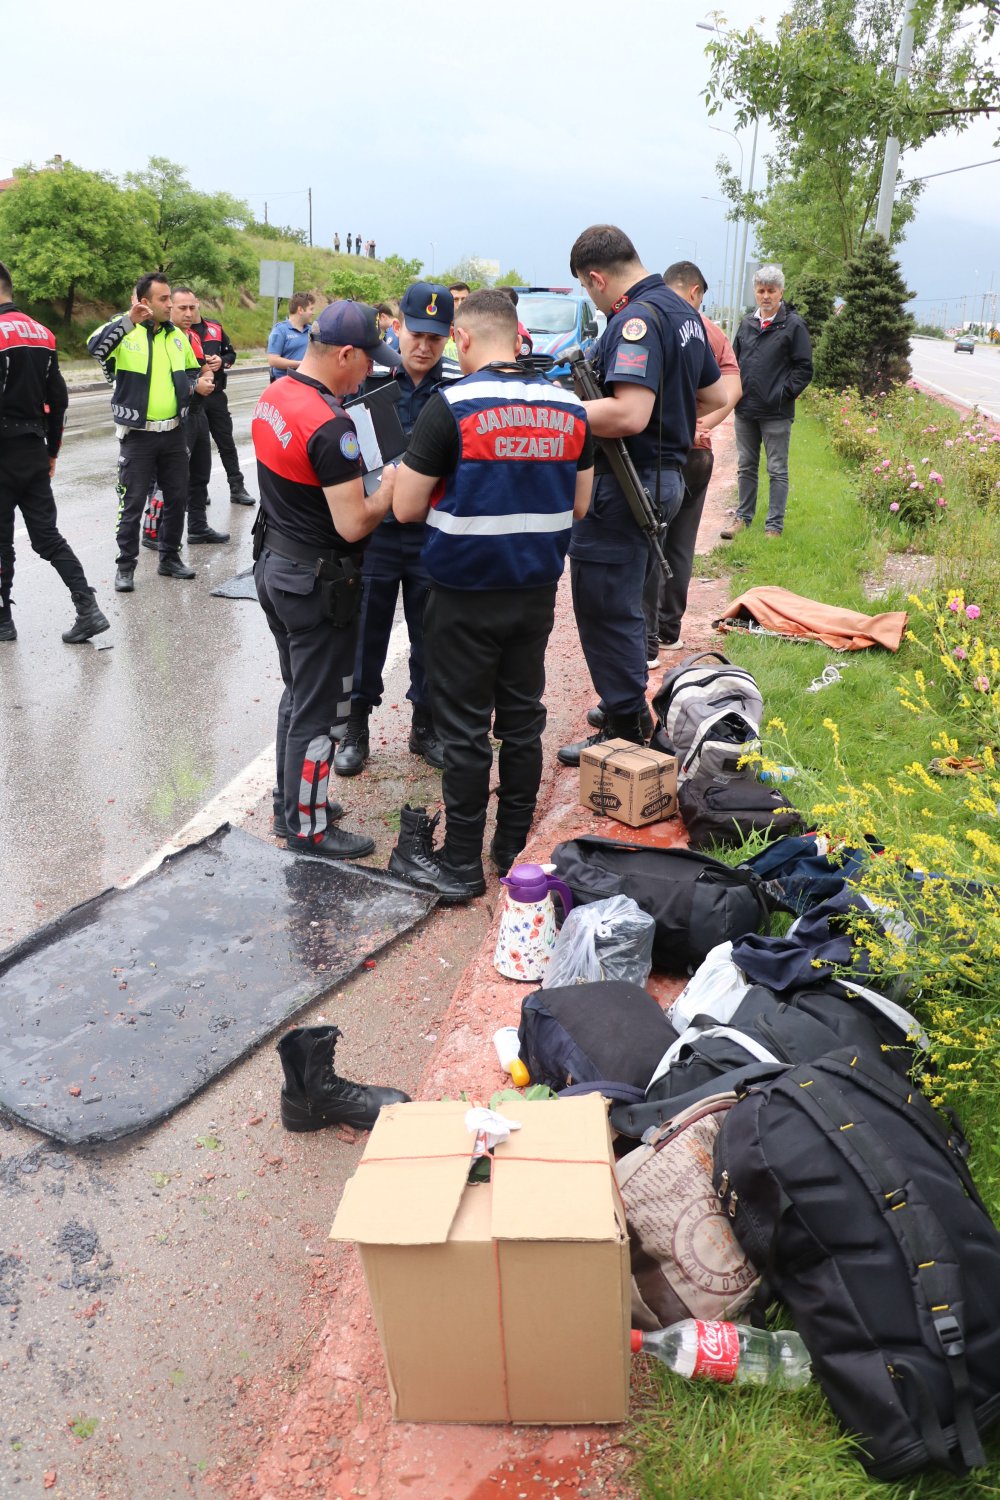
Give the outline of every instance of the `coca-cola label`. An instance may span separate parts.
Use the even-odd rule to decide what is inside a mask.
[[[697,1346],[693,1376],[710,1378],[720,1383],[731,1383],[735,1379],[739,1358],[739,1337],[737,1329],[733,1324],[725,1322],[696,1320]]]

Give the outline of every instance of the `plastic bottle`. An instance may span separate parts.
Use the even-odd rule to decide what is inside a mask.
[[[515,1087],[524,1087],[530,1083],[530,1074],[519,1054],[520,1043],[517,1028],[510,1026],[498,1028],[493,1037],[494,1046],[501,1066],[510,1076]]]
[[[792,781],[796,778],[797,772],[795,767],[787,765],[777,765],[768,769],[762,769],[758,771],[758,780],[763,783],[778,784]]]
[[[651,1333],[632,1330],[632,1351],[653,1355],[674,1372],[688,1378],[710,1378],[722,1383],[768,1385],[788,1389],[801,1389],[812,1379],[809,1354],[799,1335],[791,1331],[768,1331],[727,1322],[687,1319]]]

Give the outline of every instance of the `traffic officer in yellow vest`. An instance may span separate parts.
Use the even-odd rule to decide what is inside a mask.
[[[129,311],[107,322],[90,337],[87,349],[99,360],[108,379],[115,381],[111,407],[120,444],[118,475],[119,508],[117,534],[118,553],[115,591],[132,592],[139,551],[141,517],[151,485],[155,482],[164,499],[159,528],[159,575],[190,580],[196,573],[182,562],[180,552],[188,490],[188,458],[182,427],[194,391],[207,396],[215,386],[211,370],[202,370],[188,340],[170,321],[170,284],[163,272],[151,272],[138,280]]]

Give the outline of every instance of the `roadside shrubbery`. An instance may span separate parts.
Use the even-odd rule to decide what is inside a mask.
[[[861,916],[854,921],[854,936],[876,975],[907,978],[915,1010],[928,1031],[932,1098],[971,1110],[976,1098],[987,1093],[1000,1103],[1000,632],[996,618],[987,619],[981,606],[958,588],[936,596],[910,595],[912,628],[906,634],[917,664],[899,675],[896,687],[900,709],[926,724],[926,757],[859,779],[846,771],[840,749],[841,727],[830,717],[823,721],[831,743],[826,770],[799,769],[799,804],[835,851],[876,841],[883,851],[873,856],[857,885],[889,917],[886,929]],[[764,762],[796,763],[796,751],[781,720],[771,720],[764,739]]]

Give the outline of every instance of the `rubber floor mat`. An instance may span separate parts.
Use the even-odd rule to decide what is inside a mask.
[[[210,596],[232,599],[248,599],[259,603],[253,576],[253,568],[251,567],[240,572],[210,591]]]
[[[110,890],[71,910],[0,956],[0,1106],[44,1134],[70,1144],[114,1140],[162,1119],[314,999],[333,987],[374,953],[425,917],[436,899],[374,870],[289,852],[226,825],[202,841],[172,856],[132,888]]]

